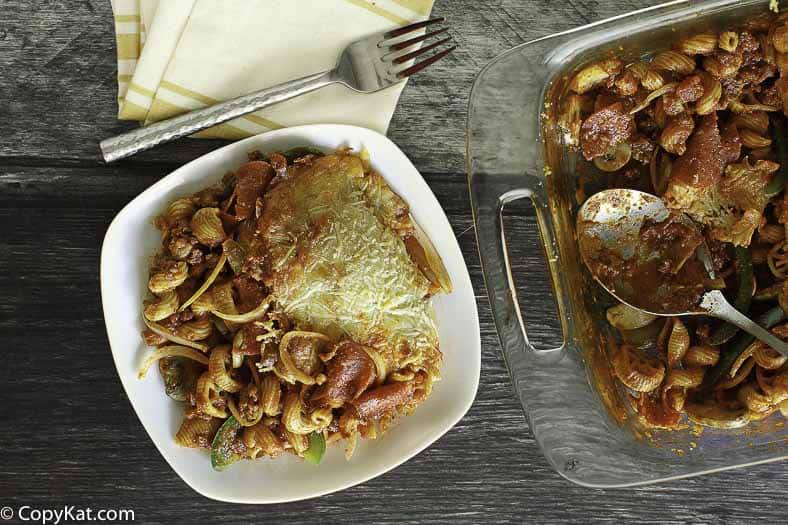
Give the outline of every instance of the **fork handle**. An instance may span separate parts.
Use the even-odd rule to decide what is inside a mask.
[[[171,141],[258,110],[318,89],[330,84],[336,82],[331,70],[293,80],[198,110],[193,111],[101,141],[100,148],[105,162],[110,163],[152,148],[160,144]]]
[[[779,339],[734,308],[725,298],[719,290],[714,290],[704,294],[700,307],[713,316],[731,323],[763,342],[784,356],[788,358],[788,344]]]

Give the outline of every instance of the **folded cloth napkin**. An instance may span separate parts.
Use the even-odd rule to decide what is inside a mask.
[[[145,121],[154,97],[194,5],[194,0],[179,0],[175,1],[163,2],[157,7],[154,19],[150,21],[146,29],[145,43],[133,75],[128,85],[126,94],[120,108],[119,119]]]
[[[286,81],[332,68],[344,47],[359,38],[428,17],[434,0],[222,0],[180,0],[176,2],[156,2],[156,6],[147,6],[153,20],[143,20],[144,44],[133,65],[124,65],[126,85],[121,87],[121,48],[119,44],[119,117],[125,119],[154,122]],[[373,95],[355,93],[341,85],[334,85],[203,131],[196,136],[236,139],[283,127],[311,123],[343,123],[359,125],[385,133],[403,87],[401,83]],[[146,0],[113,0],[119,42],[118,17],[127,13],[129,3],[144,13]]]
[[[141,29],[140,4],[139,0],[112,0],[111,2],[114,18],[117,55],[117,69],[119,118],[125,96],[136,66],[140,51],[140,35]]]

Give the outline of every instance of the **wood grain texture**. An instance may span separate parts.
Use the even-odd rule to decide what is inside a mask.
[[[135,509],[137,522],[312,523],[316,521],[358,523],[586,523],[590,522],[695,523],[785,523],[788,480],[784,464],[773,464],[632,490],[591,490],[569,484],[551,469],[539,451],[513,392],[502,360],[483,285],[463,174],[464,130],[467,98],[474,75],[491,57],[522,41],[647,5],[633,0],[551,2],[547,0],[437,0],[435,12],[448,17],[460,47],[452,58],[414,78],[405,91],[389,133],[417,165],[446,210],[467,261],[477,298],[482,332],[482,379],[475,403],[464,420],[427,450],[388,474],[337,494],[292,504],[261,507],[221,504],[201,497],[186,486],[163,461],[136,418],[116,376],[104,329],[98,281],[99,254],[103,236],[113,216],[133,197],[174,168],[222,143],[184,140],[111,167],[99,164],[96,143],[128,126],[115,120],[114,49],[108,1],[5,0],[0,6],[0,172],[0,339],[6,360],[0,371],[0,505],[48,507],[71,504],[83,507]],[[524,283],[521,303],[529,316],[529,334],[546,346],[557,339],[556,324],[549,319],[549,281],[534,268],[542,268],[533,216],[525,209],[508,219],[517,281]]]

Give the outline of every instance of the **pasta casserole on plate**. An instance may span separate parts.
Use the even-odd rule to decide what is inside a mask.
[[[173,201],[154,222],[162,234],[162,249],[152,260],[143,314],[147,327],[142,336],[155,350],[146,357],[140,376],[156,363],[169,397],[187,403],[183,421],[174,439],[180,446],[210,448],[213,468],[220,470],[239,460],[293,454],[319,464],[327,444],[344,439],[349,459],[358,438],[374,438],[388,429],[399,416],[410,414],[429,396],[434,382],[440,379],[441,356],[431,297],[452,291],[452,283],[435,248],[411,216],[407,205],[370,166],[366,157],[343,148],[328,155],[311,148],[298,148],[279,153],[251,153],[249,161],[216,185]]]

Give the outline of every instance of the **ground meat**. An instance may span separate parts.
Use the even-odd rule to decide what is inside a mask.
[[[239,346],[234,350],[243,355],[260,355],[261,351],[261,342],[256,340],[257,336],[267,333],[267,329],[260,325],[254,322],[250,322],[243,325],[240,330],[243,335]],[[272,366],[273,362],[269,365]]]
[[[759,65],[743,67],[737,75],[737,79],[739,80],[744,84],[755,86],[759,85],[767,79],[776,75],[776,67],[771,64],[763,64]]]
[[[196,279],[189,278],[175,289],[178,296],[179,304],[185,303],[194,293],[198,286]]]
[[[240,313],[246,313],[258,307],[262,303],[266,296],[266,291],[263,285],[257,281],[246,275],[242,274],[233,278],[233,285],[238,294],[238,309]]]
[[[650,161],[656,146],[653,142],[643,135],[638,135],[630,144],[633,158],[637,161],[643,164],[648,164]]]
[[[262,161],[253,161],[245,164],[240,167],[237,174],[236,197],[236,217],[240,219],[246,219],[252,216],[255,211],[255,204],[258,198],[262,196],[268,184],[274,175],[274,170],[269,163]]]
[[[704,91],[701,79],[699,75],[692,75],[683,79],[676,87],[675,94],[682,102],[686,103],[695,101],[703,95]]]
[[[741,50],[744,56],[752,57],[755,52],[760,49],[760,44],[756,37],[749,32],[746,31],[739,34],[739,42],[738,46]]]
[[[702,342],[707,342],[711,335],[711,326],[707,323],[702,323],[696,327],[695,333],[697,338]]]
[[[617,93],[623,96],[632,96],[637,92],[639,85],[639,80],[631,71],[627,70],[614,81],[614,88]]]
[[[732,124],[727,125],[721,136],[722,152],[723,157],[726,163],[732,163],[738,160],[741,154],[741,141],[736,124],[730,123]]]
[[[706,242],[709,252],[712,266],[717,273],[728,267],[732,259],[732,255],[730,249],[730,244],[719,241],[708,236],[706,236]]]
[[[278,153],[274,153],[270,155],[268,160],[275,172],[276,176],[282,178],[286,176],[287,164],[287,160],[282,154]]]
[[[674,162],[671,177],[682,182],[687,185],[699,188],[704,188],[717,183],[721,178],[725,164],[725,157],[722,150],[722,144],[717,122],[717,114],[715,112],[700,118],[696,131],[691,136],[685,153]]]
[[[611,92],[607,91],[602,91],[595,96],[593,105],[592,112],[596,112],[618,102],[622,102],[619,96]]]
[[[271,343],[266,343],[262,348],[261,353],[261,357],[258,365],[264,368],[268,368],[273,367],[278,359],[278,345]]]
[[[783,101],[778,88],[778,84],[775,83],[762,89],[759,95],[760,101],[764,104],[780,108],[783,106]]]
[[[788,192],[783,194],[783,198],[778,201],[775,207],[775,212],[777,219],[780,224],[788,225]]]
[[[704,69],[718,79],[727,78],[736,75],[743,63],[743,58],[742,45],[740,44],[733,53],[718,49],[711,55],[704,57],[703,64]]]
[[[623,110],[623,104],[619,102],[597,111],[584,120],[581,126],[581,142],[583,155],[588,161],[607,153],[610,148],[626,141],[635,131],[634,117]]]
[[[199,208],[206,207],[219,207],[219,206],[225,195],[225,190],[218,186],[212,186],[214,187],[207,188],[195,194],[196,202]]]
[[[202,250],[197,247],[193,247],[189,254],[185,260],[190,266],[198,265],[204,262],[204,254]]]
[[[168,340],[164,337],[159,335],[148,329],[145,329],[141,334],[143,339],[148,346],[154,347],[165,344]]]
[[[727,109],[731,100],[737,100],[741,97],[744,86],[744,82],[740,79],[736,77],[729,77],[720,79],[722,90],[722,95],[720,100],[717,105],[717,109],[720,110]]]

